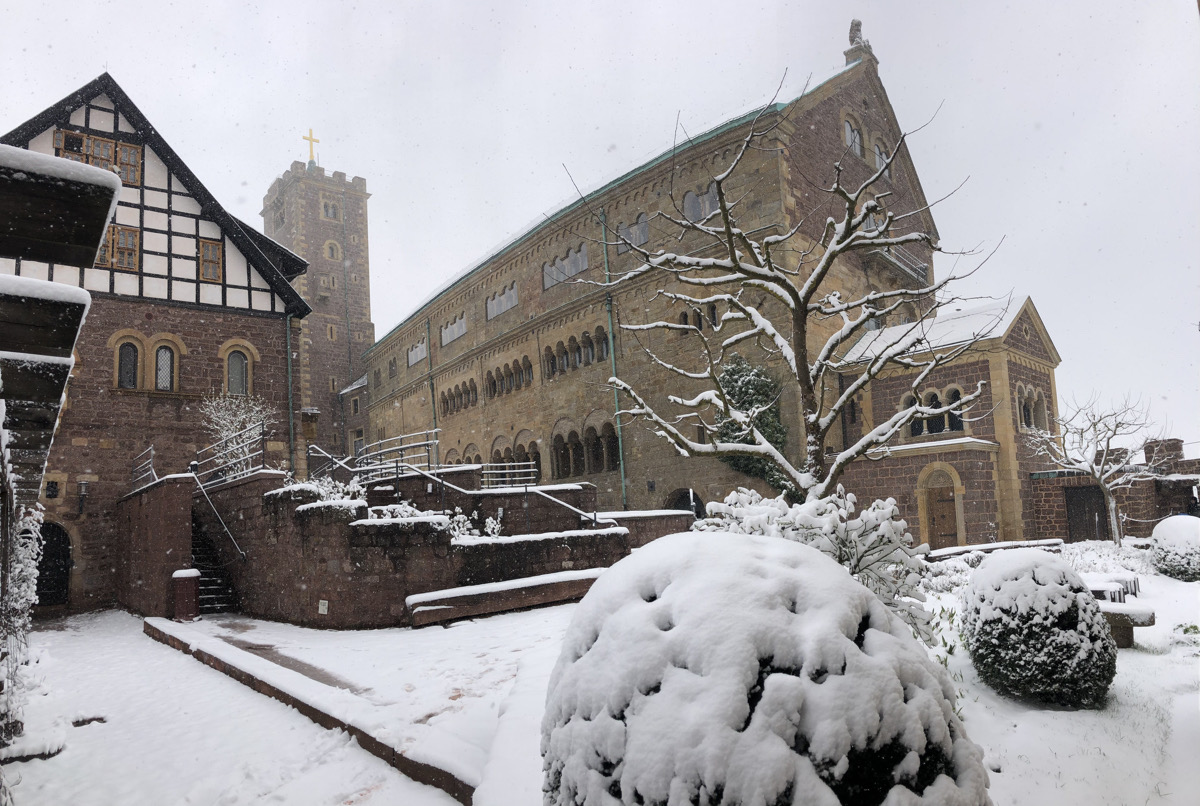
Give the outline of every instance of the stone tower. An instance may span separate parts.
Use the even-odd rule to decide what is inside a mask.
[[[294,346],[296,371],[300,373],[301,404],[309,441],[336,455],[347,455],[353,448],[347,434],[362,426],[339,394],[365,373],[362,355],[374,342],[374,326],[371,322],[366,181],[361,176],[348,180],[344,172],[327,173],[311,159],[307,164],[297,161],[273,182],[263,201],[264,233],[309,262],[308,271],[291,282],[314,311],[302,321],[300,344]]]

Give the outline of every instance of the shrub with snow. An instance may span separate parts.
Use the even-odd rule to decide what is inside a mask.
[[[844,566],[855,578],[873,592],[926,642],[930,641],[929,616],[923,605],[925,596],[918,586],[926,565],[921,556],[928,547],[915,547],[893,499],[878,500],[856,513],[856,497],[839,485],[834,495],[790,506],[784,495],[767,500],[755,491],[743,488],[734,491],[721,503],[708,503],[709,518],[697,522],[693,528],[699,531],[719,531],[780,537],[813,546]]]
[[[1101,707],[1116,671],[1116,646],[1107,623],[1089,589],[1065,562],[1039,549],[1027,548],[999,551],[987,557],[974,572],[963,594],[963,638],[980,678],[1001,693],[1071,707]]]
[[[1174,515],[1157,523],[1152,534],[1152,554],[1154,565],[1160,573],[1183,581],[1200,581],[1200,518],[1187,515]]]
[[[617,804],[911,804],[990,804],[980,748],[968,739],[954,711],[954,690],[945,672],[877,598],[819,550],[795,542],[762,536],[691,532],[660,538],[619,562],[601,576],[577,608],[550,681],[542,732],[545,802],[555,806]]]

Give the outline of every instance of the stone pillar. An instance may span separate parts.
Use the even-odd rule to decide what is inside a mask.
[[[174,572],[172,576],[174,599],[174,620],[178,622],[188,622],[198,620],[199,616],[198,605],[199,582],[201,573],[198,569],[182,569]]]

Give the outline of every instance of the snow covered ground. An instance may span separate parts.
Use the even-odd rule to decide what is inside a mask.
[[[4,764],[3,773],[19,806],[111,806],[115,804],[195,805],[280,803],[293,804],[404,804],[414,806],[455,806],[456,802],[438,790],[415,783],[361,749],[345,733],[324,730],[295,711],[143,635],[141,619],[121,612],[103,612],[41,625],[31,636],[32,678],[39,683],[25,709],[28,736],[63,746],[61,752],[49,759]]]
[[[25,711],[32,735],[63,737],[66,747],[54,758],[5,765],[19,804],[95,803],[214,804],[270,803],[321,804],[361,803],[452,804],[450,797],[412,782],[357,747],[345,734],[321,729],[292,710],[141,634],[141,619],[113,612],[71,618],[33,633],[34,677],[44,681]],[[946,616],[941,626],[956,650],[937,649],[956,681],[967,732],[984,749],[991,776],[991,797],[997,805],[1192,803],[1200,789],[1200,626],[1200,585],[1153,575],[1146,563],[1148,553],[1089,544],[1064,547],[1064,557],[1080,571],[1137,571],[1142,593],[1128,601],[1156,609],[1157,626],[1136,629],[1134,649],[1123,649],[1105,710],[1069,711],[1020,703],[996,695],[979,681]],[[548,678],[574,604],[419,630],[319,631],[236,617],[214,617],[198,624],[208,633],[259,656],[294,665],[377,706],[381,718],[412,743],[455,754],[478,770],[477,806],[536,806],[541,798],[540,726]],[[929,603],[936,610],[957,605],[954,587],[967,581],[950,573]],[[98,716],[106,719],[72,728],[70,723]]]

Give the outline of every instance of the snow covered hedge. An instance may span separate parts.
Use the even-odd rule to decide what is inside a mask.
[[[1155,566],[1160,573],[1183,581],[1200,581],[1200,518],[1187,515],[1174,515],[1157,523],[1152,534],[1152,557]]]
[[[1116,671],[1116,647],[1109,626],[1086,585],[1066,563],[1043,550],[1030,548],[1001,551],[987,557],[972,574],[970,583],[963,593],[963,639],[981,679],[1001,693],[1071,707],[1101,707]]]
[[[781,537],[810,545],[829,556],[848,570],[852,576],[873,592],[923,640],[930,641],[929,616],[923,605],[925,596],[918,586],[926,565],[922,556],[928,550],[927,546],[914,546],[905,521],[899,518],[895,499],[879,500],[856,512],[856,497],[839,485],[835,495],[791,506],[784,495],[768,500],[752,489],[741,488],[733,492],[721,503],[708,503],[709,518],[697,522],[692,528],[701,531],[718,531]]]
[[[773,537],[711,532],[693,532],[660,538],[619,562],[598,579],[576,610],[550,682],[542,731],[545,803],[555,806],[617,804],[913,804],[990,804],[980,748],[968,739],[954,711],[954,690],[945,672],[879,600],[818,549]]]

